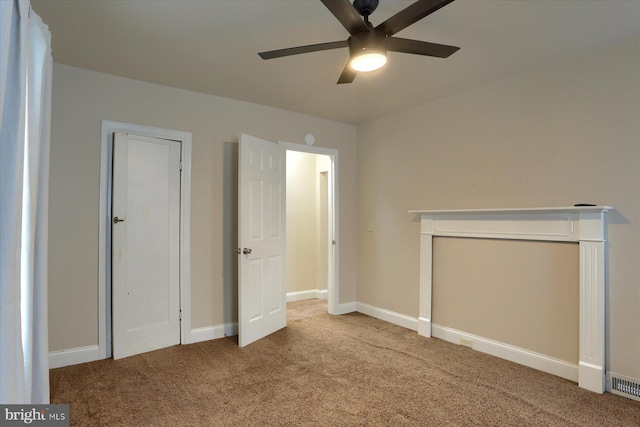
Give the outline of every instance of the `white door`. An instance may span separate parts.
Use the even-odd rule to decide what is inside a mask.
[[[180,142],[171,141],[117,132],[114,136],[112,218],[112,277],[113,355],[116,359],[173,345],[180,343],[179,275],[180,185]]]
[[[285,224],[286,206],[286,150],[279,145],[247,135],[241,134],[239,142],[239,289],[239,346],[243,347],[286,326],[285,250],[286,246]]]

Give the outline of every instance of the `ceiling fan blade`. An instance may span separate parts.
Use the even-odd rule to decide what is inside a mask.
[[[347,84],[353,82],[356,76],[357,72],[352,69],[349,65],[349,63],[347,63],[342,73],[339,78],[337,84]]]
[[[342,41],[331,42],[295,47],[263,52],[257,54],[263,59],[270,59],[294,55],[313,52],[333,49],[345,47],[348,47],[348,42],[346,40]]]
[[[380,29],[389,36],[391,36],[439,9],[454,1],[455,0],[419,0],[396,14],[377,26],[376,29]]]
[[[429,56],[442,58],[446,58],[448,57],[460,49],[459,47],[439,44],[421,41],[400,38],[390,37],[387,40],[387,50],[391,51]]]
[[[321,0],[322,2],[351,35],[364,31],[368,31],[369,27],[365,23],[360,15],[352,5],[349,0]]]

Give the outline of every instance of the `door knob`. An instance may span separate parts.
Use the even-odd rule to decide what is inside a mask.
[[[125,219],[120,219],[120,218],[116,216],[115,218],[114,216],[113,223],[116,224],[117,224],[117,223],[125,221]]]
[[[252,249],[248,248],[244,248],[242,252],[243,252],[243,254],[247,255],[252,253]]]

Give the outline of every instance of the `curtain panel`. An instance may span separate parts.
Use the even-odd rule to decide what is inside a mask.
[[[48,28],[31,8],[28,0],[2,0],[0,4],[0,404],[49,403],[47,294],[48,196],[50,111],[52,62],[50,44],[51,37]]]

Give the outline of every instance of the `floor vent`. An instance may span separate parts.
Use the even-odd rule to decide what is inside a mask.
[[[615,375],[611,375],[611,392],[625,397],[640,401],[640,383],[631,380]]]

